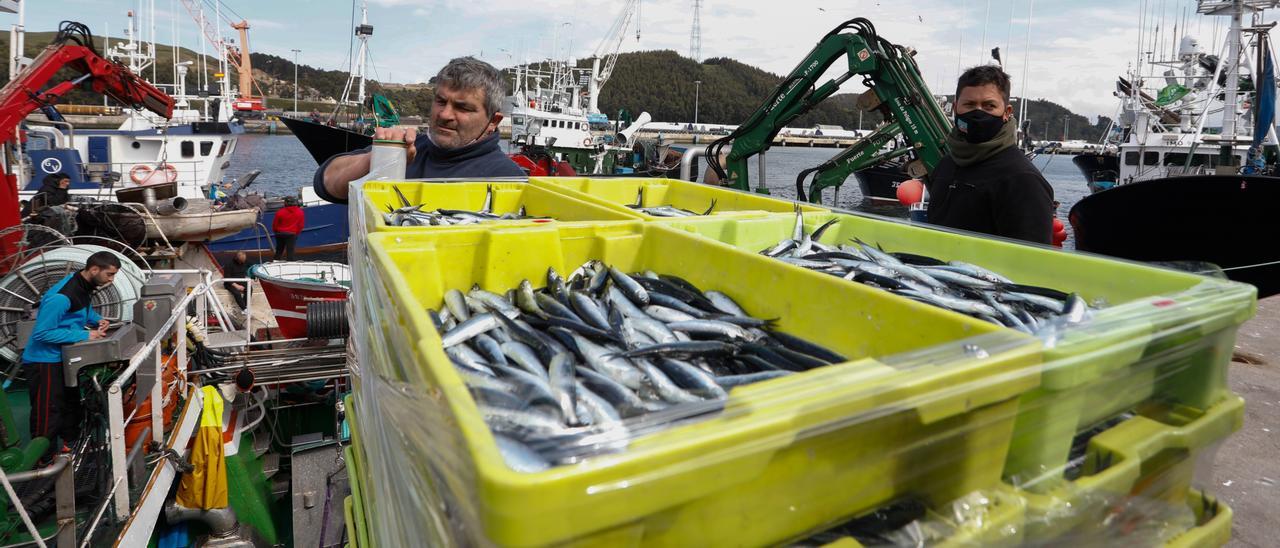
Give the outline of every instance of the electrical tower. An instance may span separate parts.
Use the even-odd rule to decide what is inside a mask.
[[[701,61],[701,42],[700,13],[702,0],[693,0],[693,15],[690,39],[689,54],[692,59],[699,62]]]

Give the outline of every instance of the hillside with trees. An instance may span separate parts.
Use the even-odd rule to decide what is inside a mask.
[[[693,122],[697,87],[697,121],[705,123],[737,124],[747,119],[781,81],[783,77],[730,58],[711,58],[700,63],[670,50],[622,53],[611,78],[601,94],[600,109],[613,118],[624,109],[634,116],[645,110],[657,121]],[[1062,140],[1065,125],[1072,139],[1098,140],[1111,121],[1103,116],[1094,122],[1052,101],[1037,99],[1028,104],[1029,131],[1033,139]],[[291,109],[294,92],[294,63],[290,59],[266,53],[251,53],[255,85],[267,97],[268,109]],[[330,110],[341,96],[348,76],[346,70],[327,70],[299,64],[298,73],[300,108]],[[792,123],[795,127],[810,127],[816,124],[869,129],[881,122],[878,113],[860,113],[855,106],[856,94],[843,92],[832,97]],[[429,85],[384,85],[370,81],[367,94],[380,93],[392,100],[403,116],[426,116],[433,101]],[[194,62],[187,76],[188,91],[196,94],[201,82],[199,75],[204,70],[204,81],[213,88],[216,59],[210,55],[202,65],[199,52],[179,47],[176,52],[177,60]],[[156,84],[169,85],[173,83],[175,49],[157,44],[157,63],[143,72],[145,77]],[[53,39],[54,32],[28,32],[24,54],[33,59]],[[78,89],[64,98],[64,103],[101,104],[101,96]],[[8,51],[8,34],[0,34],[0,51]],[[103,38],[95,36],[94,45],[101,52],[105,47]],[[590,59],[579,60],[580,67],[590,67]],[[108,40],[113,44],[125,41],[114,36]],[[0,73],[0,83],[7,82],[7,74]],[[506,69],[509,90],[512,72]],[[71,78],[70,70],[58,77]]]

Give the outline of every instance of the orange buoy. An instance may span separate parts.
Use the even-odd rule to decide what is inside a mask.
[[[896,196],[900,203],[906,206],[910,206],[923,200],[924,185],[919,179],[910,179],[900,183],[896,190]]]

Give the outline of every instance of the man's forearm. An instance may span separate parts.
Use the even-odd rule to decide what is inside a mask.
[[[350,182],[368,174],[370,167],[370,153],[361,153],[333,158],[329,163],[324,172],[323,181],[326,191],[335,198],[346,200]]]

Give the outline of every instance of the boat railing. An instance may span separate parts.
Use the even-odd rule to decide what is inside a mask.
[[[199,160],[157,160],[150,162],[85,162],[78,165],[88,182],[96,183],[105,191],[112,192],[146,184],[154,184],[166,182],[176,182],[179,187],[197,187],[203,193],[203,187],[207,182],[201,168],[203,162]]]
[[[1174,176],[1203,175],[1209,173],[1208,167],[1201,165],[1194,165],[1192,166],[1167,166],[1167,176]]]
[[[150,432],[152,441],[163,445],[164,423],[162,414],[164,406],[163,361],[161,342],[176,334],[177,346],[174,352],[177,358],[177,368],[181,375],[187,370],[185,321],[178,325],[177,319],[185,318],[188,305],[209,292],[209,285],[204,280],[173,307],[174,312],[145,344],[130,359],[126,368],[118,374],[107,390],[109,427],[109,443],[114,510],[117,518],[124,519],[131,514],[129,479],[126,464],[125,427],[138,411],[137,406],[126,418],[123,403],[126,383],[133,379],[145,364],[150,368],[156,382],[152,385],[150,397],[153,403],[150,407]],[[166,462],[160,466],[172,466]]]
[[[59,454],[54,458],[52,463],[44,468],[7,474],[0,470],[0,478],[4,479],[4,486],[13,507],[19,514],[33,540],[9,546],[44,545],[56,540],[56,546],[62,548],[75,546],[76,518],[75,499],[74,468],[71,464],[71,454]],[[14,491],[13,485],[42,479],[54,477],[55,516],[58,526],[54,532],[47,536],[42,536],[30,520],[25,507]]]
[[[154,270],[153,274],[177,274],[197,277],[200,281],[172,307],[173,313],[130,358],[127,365],[107,387],[108,445],[111,480],[104,501],[91,513],[83,539],[91,539],[102,524],[107,510],[113,509],[115,523],[126,524],[120,538],[145,541],[149,536],[172,484],[178,474],[176,464],[168,458],[161,458],[140,491],[136,505],[131,502],[130,470],[141,466],[139,458],[148,442],[154,442],[165,455],[181,457],[185,453],[202,406],[199,389],[182,381],[187,370],[187,311],[192,304],[196,305],[195,323],[205,329],[207,314],[212,313],[224,327],[230,324],[213,290],[213,274],[210,270],[180,269],[176,270]],[[42,469],[6,475],[8,484],[19,483],[41,478],[55,477],[55,500],[58,528],[51,536],[31,541],[24,545],[41,545],[56,539],[57,547],[76,546],[77,525],[76,520],[74,474],[70,453],[56,456],[53,464]],[[145,371],[154,381],[150,390],[150,418],[130,448],[126,448],[126,427],[135,417],[141,406],[136,406],[126,417],[124,406],[125,386]],[[165,441],[164,403],[179,395],[179,390],[185,390],[186,406]],[[174,338],[173,354],[179,381],[167,387],[163,381],[164,356],[162,343]],[[24,514],[26,509],[12,491],[7,495],[16,510]],[[145,509],[148,519],[136,519]],[[136,398],[148,399],[140,394]]]

